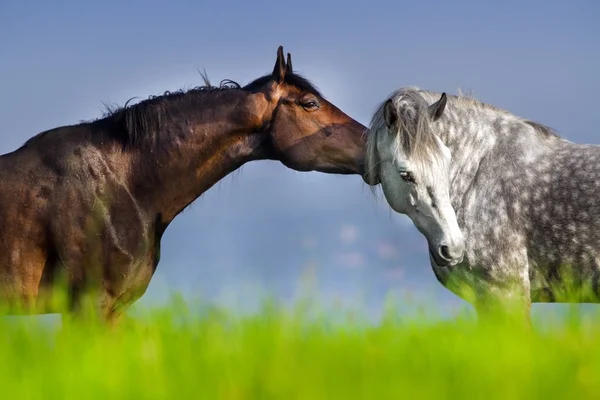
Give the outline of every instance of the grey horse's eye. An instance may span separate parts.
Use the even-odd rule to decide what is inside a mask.
[[[416,184],[413,174],[407,171],[401,171],[400,174],[401,178],[406,181],[411,183]]]

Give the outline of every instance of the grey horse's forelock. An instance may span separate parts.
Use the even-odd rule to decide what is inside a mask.
[[[371,120],[367,137],[366,164],[366,174],[368,179],[373,178],[380,160],[377,151],[377,140],[381,135],[390,133],[384,118],[384,107],[387,100],[391,99],[398,112],[398,130],[391,134],[395,135],[393,153],[395,159],[401,157],[411,161],[414,165],[421,166],[426,170],[426,165],[439,162],[442,158],[442,150],[432,131],[431,121],[427,111],[428,105],[419,93],[419,88],[402,88],[395,92],[379,105]],[[411,104],[417,107],[410,110],[404,110],[399,102],[404,99],[409,99]],[[406,121],[404,117],[410,112],[416,113],[413,121]]]

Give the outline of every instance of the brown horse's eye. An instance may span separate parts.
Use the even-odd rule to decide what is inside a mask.
[[[314,110],[319,108],[319,106],[318,102],[314,100],[309,100],[311,101],[303,102],[301,103],[302,107],[308,110]]]

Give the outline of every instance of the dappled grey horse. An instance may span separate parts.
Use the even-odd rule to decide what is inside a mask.
[[[436,224],[417,224],[419,220],[457,221],[464,238],[464,257],[461,257],[460,239],[453,243],[454,247],[438,251],[430,245],[430,261],[436,277],[445,287],[475,306],[480,315],[485,311],[509,311],[509,305],[519,305],[518,311],[529,313],[531,302],[598,302],[600,261],[600,146],[576,144],[562,138],[549,128],[469,97],[458,97],[411,88],[403,88],[390,95],[373,115],[367,139],[366,180],[373,183],[381,182],[386,199],[393,209],[398,202],[403,204],[399,212],[407,214],[427,237]],[[445,204],[447,191],[451,205]]]

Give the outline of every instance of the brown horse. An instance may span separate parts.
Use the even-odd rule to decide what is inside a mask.
[[[15,151],[0,157],[0,295],[10,314],[80,313],[85,299],[91,299],[96,315],[105,321],[113,321],[145,292],[159,261],[161,237],[173,219],[192,202],[221,179],[248,161],[269,159],[278,160],[293,170],[364,175],[363,164],[365,146],[363,135],[366,128],[326,100],[310,82],[293,72],[290,53],[285,61],[281,45],[273,72],[242,87],[233,81],[213,88],[210,84],[185,92],[169,93],[112,111],[99,120],[49,130],[36,135]],[[66,301],[61,307],[51,300],[60,284],[66,289]]]

